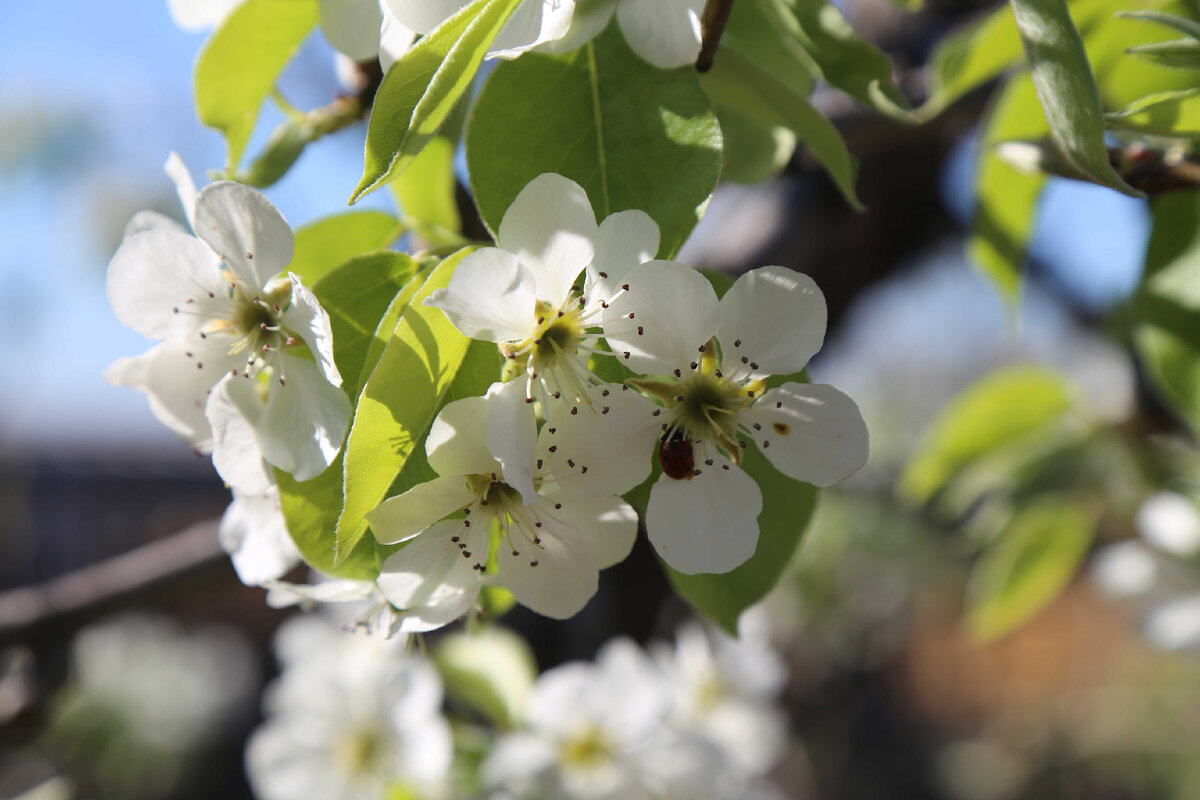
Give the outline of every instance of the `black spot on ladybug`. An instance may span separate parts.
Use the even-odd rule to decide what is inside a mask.
[[[677,430],[670,438],[664,438],[660,444],[659,453],[659,462],[664,474],[673,479],[678,480],[689,479],[693,476],[695,467],[693,443]]]

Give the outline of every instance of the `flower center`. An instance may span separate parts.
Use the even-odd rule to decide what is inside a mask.
[[[384,736],[381,731],[373,728],[365,728],[349,732],[335,744],[335,759],[347,775],[356,776],[372,772],[376,767],[384,750]]]
[[[587,726],[564,740],[561,745],[561,759],[565,766],[586,769],[600,767],[612,759],[614,749],[607,735],[596,726]]]

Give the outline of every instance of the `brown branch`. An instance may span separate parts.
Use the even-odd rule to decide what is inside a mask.
[[[702,40],[700,52],[694,67],[701,73],[709,71],[713,65],[716,53],[733,7],[734,0],[707,0],[701,19]]]

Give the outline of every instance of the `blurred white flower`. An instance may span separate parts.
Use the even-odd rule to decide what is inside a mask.
[[[1191,557],[1200,551],[1200,510],[1195,501],[1176,493],[1163,491],[1156,494],[1145,500],[1137,512],[1136,524],[1141,536],[1151,545],[1165,552],[1184,558]]]
[[[438,791],[446,777],[454,751],[450,728],[441,713],[442,687],[437,673],[425,659],[405,654],[402,642],[350,635],[316,615],[290,619],[278,632],[275,649],[283,669],[281,676],[269,686],[263,701],[267,720],[250,736],[246,756],[247,771],[256,795],[264,800],[379,800],[391,792],[422,797]]]
[[[278,488],[272,484],[266,491],[256,494],[244,494],[234,490],[232,501],[222,517],[218,532],[221,545],[230,556],[240,580],[247,585],[256,586],[282,577],[300,562],[301,555],[289,534],[281,508]]]
[[[414,632],[405,623],[405,617],[384,598],[375,582],[349,579],[326,579],[318,577],[317,582],[306,585],[275,580],[264,582],[268,589],[267,604],[273,608],[301,607],[305,611],[319,610],[345,629],[364,632],[373,637],[389,639],[402,633]]]

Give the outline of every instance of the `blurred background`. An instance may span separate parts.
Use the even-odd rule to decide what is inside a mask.
[[[815,101],[838,124],[861,163],[859,189],[866,213],[849,210],[828,178],[800,152],[779,176],[756,186],[723,185],[679,260],[732,273],[776,263],[812,274],[827,295],[832,319],[827,344],[811,368],[815,380],[834,384],[859,401],[872,434],[872,461],[847,484],[826,493],[790,576],[767,602],[775,641],[792,670],[785,697],[794,740],[773,779],[790,797],[829,800],[1141,800],[1200,797],[1200,670],[1191,656],[1148,644],[1139,629],[1144,610],[1106,594],[1090,576],[1092,555],[1033,618],[985,642],[964,620],[964,589],[999,513],[1050,487],[1096,509],[1099,542],[1131,538],[1137,507],[1150,491],[1179,485],[1194,465],[1174,423],[1142,385],[1121,326],[1122,311],[1139,280],[1150,223],[1146,204],[1097,187],[1054,179],[1041,200],[1019,308],[1011,308],[966,259],[964,244],[987,90],[970,94],[927,125],[907,127],[870,115],[819,89]],[[100,374],[116,358],[141,352],[147,344],[113,317],[104,296],[105,267],[132,212],[148,207],[182,217],[161,163],[176,150],[198,179],[223,161],[223,141],[195,121],[189,75],[203,36],[176,29],[162,0],[53,3],[7,0],[0,7],[0,356],[7,375],[0,385],[0,795],[9,799],[65,775],[87,796],[123,798],[250,797],[241,762],[245,736],[259,718],[258,689],[275,672],[269,638],[286,613],[266,608],[262,590],[242,587],[216,542],[215,525],[229,498],[212,468],[155,422],[140,393],[105,385]],[[945,503],[930,503],[902,479],[929,426],[950,400],[992,370],[1011,364],[1042,364],[1073,389],[1072,422],[1015,473],[984,469]],[[560,624],[516,609],[505,621],[528,638],[541,668],[592,655],[610,637],[626,633],[641,642],[668,637],[689,610],[672,595],[644,538],[629,561],[603,574],[601,591],[580,618]],[[938,0],[911,14],[881,0],[850,0],[841,5],[856,27],[892,55],[901,84],[920,100],[922,66],[938,36],[987,6]],[[361,171],[362,125],[321,140],[268,195],[294,227],[342,209]],[[287,95],[300,107],[320,106],[340,92],[329,46],[312,38],[283,79]],[[139,701],[99,703],[108,675],[135,671],[150,689]],[[78,633],[112,625],[116,614],[124,639],[92,646]],[[159,673],[190,675],[191,689],[152,693]],[[278,118],[267,115],[259,127],[259,144]],[[387,206],[383,192],[363,202]]]

